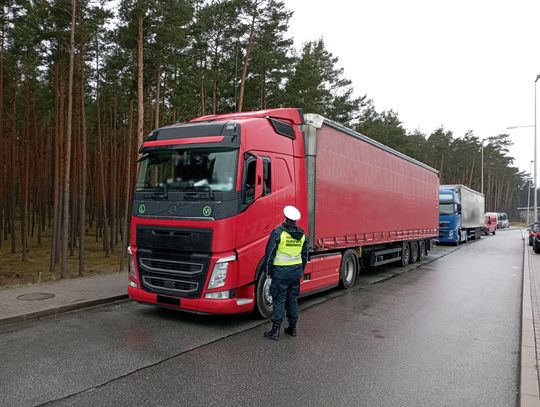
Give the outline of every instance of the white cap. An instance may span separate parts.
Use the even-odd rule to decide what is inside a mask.
[[[301,214],[299,210],[295,207],[290,205],[286,206],[285,205],[283,212],[286,218],[291,219],[289,220],[295,221],[299,220],[301,218]]]

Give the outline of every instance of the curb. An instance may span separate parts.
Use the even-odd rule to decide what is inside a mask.
[[[32,320],[50,316],[54,316],[71,311],[105,304],[120,301],[126,300],[129,298],[127,294],[122,294],[104,298],[88,300],[47,309],[27,313],[4,318],[0,318],[0,326],[14,323],[24,321]]]
[[[527,239],[524,238],[523,263],[522,298],[521,332],[520,343],[520,356],[519,399],[519,406],[524,407],[540,407],[540,397],[538,367],[536,357],[536,344],[531,296],[529,253]]]

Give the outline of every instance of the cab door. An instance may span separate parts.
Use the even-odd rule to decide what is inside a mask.
[[[236,245],[238,252],[238,286],[242,286],[253,282],[255,278],[255,272],[259,264],[264,257],[266,245],[270,234],[274,227],[274,195],[272,191],[271,157],[263,152],[251,151],[244,155],[241,198],[242,211],[238,218],[237,239]]]

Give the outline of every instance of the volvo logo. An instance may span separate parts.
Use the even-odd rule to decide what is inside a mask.
[[[210,216],[212,212],[212,210],[209,206],[205,206],[202,211],[204,216]]]

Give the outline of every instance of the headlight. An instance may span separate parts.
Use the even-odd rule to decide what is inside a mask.
[[[134,257],[130,246],[129,245],[127,249],[128,257],[128,270],[129,276],[135,279],[136,279],[136,275],[134,263]]]
[[[208,286],[208,289],[212,289],[221,287],[225,285],[229,263],[229,262],[237,260],[235,255],[227,257],[218,259],[215,264],[212,273]]]
[[[449,233],[449,237],[452,238],[453,237],[453,233],[452,229]]]

